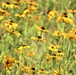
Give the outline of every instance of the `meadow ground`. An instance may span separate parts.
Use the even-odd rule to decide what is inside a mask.
[[[0,75],[76,75],[76,3],[75,5],[76,1],[74,0],[1,0],[0,3]]]

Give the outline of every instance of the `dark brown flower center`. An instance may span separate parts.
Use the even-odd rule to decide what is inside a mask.
[[[53,56],[56,56],[56,54],[53,54]]]
[[[58,51],[58,53],[61,53],[61,51]]]
[[[76,35],[76,32],[75,33]]]
[[[40,28],[43,30],[45,30],[45,27],[43,26]]]
[[[47,15],[50,11],[49,9],[47,12]]]
[[[27,8],[23,9],[25,10],[29,9]]]
[[[44,71],[44,69],[41,69],[41,71]]]
[[[6,63],[7,65],[11,63],[9,62],[8,60]]]
[[[7,2],[5,3],[9,5],[11,3]]]
[[[38,35],[38,39],[41,39],[43,37],[39,36]]]
[[[27,45],[23,45],[23,47],[25,46]]]
[[[53,48],[54,49],[53,45],[51,48]]]
[[[67,14],[67,12],[64,12],[63,15],[64,17],[68,17]]]
[[[31,69],[35,71],[35,68],[34,67]]]

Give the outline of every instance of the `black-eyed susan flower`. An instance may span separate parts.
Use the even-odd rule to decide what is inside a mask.
[[[56,36],[62,36],[62,32],[59,31],[59,30],[55,30],[57,31],[54,31],[53,35]]]
[[[25,49],[29,49],[30,47],[31,46],[24,45],[20,46],[17,50],[21,50],[20,51]]]
[[[15,30],[18,26],[18,24],[13,22],[14,21],[6,20],[4,22],[5,27],[8,27],[10,29],[14,28]]]
[[[25,15],[23,14],[15,14],[16,17],[25,17]]]
[[[48,20],[50,20],[55,17],[55,16],[57,12],[58,11],[52,10],[50,10],[47,12]]]
[[[67,9],[69,10],[66,11],[74,14],[76,13],[76,10]]]
[[[1,18],[5,16],[10,16],[11,14],[4,9],[1,9],[0,7],[0,16]]]
[[[32,65],[29,71],[29,74],[32,73],[34,74],[36,70],[34,65]]]
[[[41,26],[41,27],[37,25],[35,25],[36,28],[42,32],[49,32],[49,30],[46,30],[44,26]]]
[[[54,54],[52,55],[52,59],[54,59],[58,61],[62,60],[63,58],[61,56]]]
[[[36,41],[47,42],[47,40],[42,38],[43,37],[40,36],[36,37],[31,37],[31,39]]]
[[[25,8],[23,12],[24,15],[27,15],[29,13],[29,9],[27,8]]]
[[[51,59],[49,60],[53,59],[59,61],[63,59],[61,56],[55,54],[51,55],[50,54],[46,54],[46,59]]]
[[[22,54],[23,53],[22,50],[29,49],[30,47],[31,46],[23,45],[21,46],[17,49],[15,49],[16,52]]]
[[[43,73],[41,74],[48,74],[48,71],[47,71],[43,69],[39,69],[37,73],[39,74]]]
[[[26,7],[23,12],[20,14],[15,14],[15,16],[20,17],[24,17],[28,15],[29,11],[28,7],[27,9]]]
[[[11,67],[12,67],[14,62],[14,58],[12,57],[6,57],[4,63],[3,63],[6,69],[11,69]]]
[[[21,34],[17,31],[15,30],[11,30],[11,29],[7,27],[2,27],[1,25],[1,28],[9,32],[10,33],[11,33],[17,36],[18,38]]]
[[[17,36],[18,38],[21,34],[17,31],[12,30],[7,27],[4,28],[4,29],[9,32]]]
[[[17,31],[12,31],[11,33],[17,36],[18,38],[21,34]]]
[[[37,12],[37,7],[36,6],[40,5],[38,4],[34,1],[28,0],[26,0],[25,4],[26,2],[28,5],[29,13],[32,14],[33,12]]]
[[[11,8],[13,8],[13,4],[11,4],[8,2],[2,2],[2,7]]]
[[[76,28],[74,28],[69,31],[65,33],[63,33],[64,38],[76,40]]]
[[[9,2],[2,2],[2,7],[11,8],[18,8],[20,7],[16,4],[12,4]]]
[[[68,18],[64,17],[63,16],[63,21],[70,24],[73,24],[73,19],[69,17]]]
[[[70,24],[73,24],[73,19],[68,16],[66,11],[65,13],[64,11],[64,13],[59,15],[56,21],[57,22],[62,22],[63,21]]]
[[[57,45],[50,44],[50,46],[48,46],[48,50],[54,51],[55,52],[59,50],[57,49],[62,47],[58,45]]]
[[[59,51],[55,52],[56,55],[60,55],[64,56],[65,54],[65,53],[61,51]]]

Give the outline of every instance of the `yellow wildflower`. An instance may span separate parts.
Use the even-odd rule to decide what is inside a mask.
[[[72,14],[76,13],[76,10],[72,10],[70,9],[66,11],[72,13],[74,13]]]
[[[4,23],[5,27],[8,27],[10,29],[14,28],[15,30],[18,26],[18,24],[14,23],[12,22],[14,21],[6,20],[5,21],[5,25]]]
[[[62,13],[64,14],[60,14],[56,21],[57,22],[59,22],[63,21],[67,23],[73,24],[73,19],[68,16],[67,17],[67,12]]]
[[[62,32],[61,32],[58,30],[57,30],[52,34],[55,36],[62,36]]]
[[[57,45],[56,46],[52,44],[49,44],[51,45],[47,48],[50,50],[55,52],[59,50],[57,49],[61,47],[62,46]]]
[[[24,45],[20,46],[17,50],[21,51],[22,50],[27,49],[31,48],[29,47],[31,46]]]
[[[13,4],[11,4],[8,2],[2,2],[2,7],[11,8],[13,8]]]
[[[20,7],[16,4],[12,4],[8,2],[2,2],[2,7],[11,8],[18,8]]]
[[[61,51],[59,51],[55,52],[56,55],[60,55],[64,56],[65,54],[65,53]]]
[[[69,17],[68,18],[64,17],[63,16],[63,21],[67,23],[73,24],[73,19]]]
[[[22,54],[22,50],[27,49],[31,48],[29,47],[31,46],[23,45],[21,46],[17,49],[15,49],[15,51],[21,54]]]
[[[47,12],[48,20],[50,20],[55,17],[55,16],[57,12],[54,10],[50,10]]]
[[[31,37],[31,39],[36,41],[47,42],[46,39],[44,39],[40,36],[36,37]]]
[[[1,9],[0,7],[0,15],[2,16],[6,15],[4,16],[10,16],[11,14],[4,9]]]
[[[40,5],[38,4],[34,1],[29,0],[25,0],[27,1],[24,3],[28,3],[29,7],[28,5],[29,13],[32,14],[34,12],[38,11],[37,10],[36,6]]]
[[[35,66],[33,64],[29,71],[29,75],[31,73],[35,73]]]
[[[6,68],[7,69],[11,69],[11,65],[12,66],[14,62],[14,58],[10,57],[6,57],[5,62],[3,63]]]
[[[25,15],[21,14],[15,14],[16,17],[25,17]]]
[[[42,32],[49,32],[49,30],[46,30],[44,26],[41,27],[37,25],[35,25],[36,28]]]
[[[58,61],[62,60],[62,57],[58,55],[54,54],[53,55],[47,54],[46,53],[46,58],[52,60],[50,59],[54,59]]]
[[[12,33],[18,37],[21,35],[18,31],[13,31],[10,33]]]
[[[29,13],[29,9],[27,8],[25,8],[23,13],[25,16]]]
[[[55,54],[53,54],[52,57],[52,59],[56,59],[58,61],[62,60],[62,57]]]

